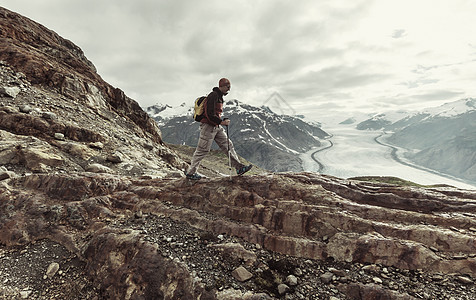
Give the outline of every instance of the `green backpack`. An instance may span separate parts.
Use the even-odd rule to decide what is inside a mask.
[[[207,97],[205,96],[201,96],[195,100],[194,110],[194,114],[193,116],[194,120],[199,122],[203,119],[204,115],[204,111]]]

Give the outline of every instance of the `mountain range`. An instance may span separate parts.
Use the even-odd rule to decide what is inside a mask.
[[[302,171],[302,163],[298,155],[322,144],[319,140],[330,136],[321,127],[319,123],[305,120],[299,117],[276,114],[266,106],[259,107],[246,104],[236,100],[225,101],[223,115],[228,117],[231,121],[228,129],[230,138],[233,142],[237,153],[246,159],[262,168],[272,171]],[[198,127],[199,123],[192,119],[192,104],[184,103],[176,107],[158,104],[146,108],[147,113],[156,120],[162,132],[162,138],[167,143],[196,147],[199,135]]]
[[[476,183],[476,99],[468,98],[446,103],[438,107],[428,108],[418,112],[406,112],[402,111],[375,115],[371,118],[357,124],[356,128],[363,130],[382,130],[389,133],[384,140],[393,145],[405,149],[405,157],[418,165],[467,180]]]

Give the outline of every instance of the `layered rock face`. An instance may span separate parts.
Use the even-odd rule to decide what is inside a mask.
[[[431,278],[453,278],[457,284],[474,293],[476,233],[476,193],[448,188],[421,189],[348,181],[309,173],[279,174],[238,177],[231,181],[227,178],[208,179],[192,185],[184,179],[137,179],[105,174],[79,173],[75,174],[32,174],[3,181],[0,190],[1,216],[0,243],[6,247],[26,245],[37,240],[47,239],[57,242],[86,262],[86,270],[101,296],[107,298],[133,299],[140,296],[150,299],[236,299],[219,296],[231,293],[245,297],[280,297],[287,293],[291,299],[299,299],[299,295],[326,295],[320,287],[333,282],[340,296],[370,293],[391,299],[411,299],[409,292],[427,294],[430,298],[439,296],[436,282],[428,283],[423,291],[406,290],[385,273],[366,281],[363,272],[387,269],[397,272],[420,272]],[[326,272],[318,267],[306,269],[305,264],[331,260],[339,267],[329,267],[331,277],[326,280]],[[287,290],[280,294],[279,277],[284,282],[289,281]],[[237,270],[241,265],[247,272],[243,281]],[[314,288],[303,284],[298,281],[314,281]],[[222,255],[225,264],[218,263],[214,255]],[[297,274],[295,286],[289,278],[293,273]],[[206,270],[200,269],[201,261],[206,261]],[[265,281],[265,273],[273,279]],[[355,297],[354,299],[383,299]],[[357,274],[353,268],[361,269]]]
[[[113,111],[137,125],[143,131],[142,135],[148,136],[157,142],[161,141],[160,132],[156,125],[139,106],[137,102],[129,98],[119,89],[113,87],[107,83],[97,74],[94,66],[84,55],[83,51],[70,41],[63,38],[43,26],[24,17],[0,7],[0,26],[1,30],[0,45],[0,60],[4,60],[18,72],[22,72],[31,83],[53,87],[71,100],[93,106],[109,106]]]
[[[122,91],[109,85],[100,78],[91,62],[86,59],[78,47],[37,23],[0,7],[0,137],[2,141],[0,148],[0,165],[6,165],[20,173],[24,172],[73,171],[89,171],[135,175],[145,174],[162,177],[174,172],[179,168],[183,168],[184,164],[162,144],[159,127],[140,107],[138,103],[124,95]]]

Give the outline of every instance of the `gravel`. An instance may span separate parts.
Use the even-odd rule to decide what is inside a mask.
[[[367,285],[373,284],[392,291],[419,299],[476,299],[476,288],[472,279],[461,275],[431,274],[417,270],[402,270],[392,267],[337,262],[331,259],[325,260],[315,260],[298,258],[271,252],[236,237],[225,235],[216,235],[194,228],[183,222],[178,222],[163,216],[137,213],[131,216],[111,220],[109,226],[123,229],[127,228],[140,231],[144,240],[158,245],[160,255],[186,265],[191,275],[204,284],[206,288],[219,290],[233,289],[258,293],[263,292],[278,299],[347,299],[344,287],[349,284],[355,283]],[[98,290],[87,275],[85,262],[62,246],[50,240],[41,240],[22,248],[8,249],[0,249],[0,299],[102,299]],[[240,258],[228,255],[214,246],[224,244],[239,244],[247,251],[255,254],[257,259],[250,264]],[[243,267],[252,274],[252,278],[242,282],[233,277],[233,270]],[[54,268],[55,263],[59,268],[48,277],[48,269]]]
[[[59,244],[45,239],[31,244],[23,248],[5,250],[0,248],[0,299],[90,299],[97,294],[90,280],[86,275],[85,270],[85,264],[75,255]]]
[[[418,270],[402,270],[392,267],[337,262],[332,259],[323,261],[292,257],[268,251],[259,246],[232,236],[211,234],[194,228],[183,222],[177,222],[166,217],[149,214],[141,215],[114,221],[112,226],[140,230],[145,240],[157,244],[163,256],[186,264],[194,277],[203,282],[208,289],[222,290],[231,288],[246,291],[263,292],[280,299],[333,299],[348,299],[342,290],[343,286],[350,283],[375,284],[396,292],[409,295],[418,299],[476,299],[476,288],[471,279],[460,275],[431,274]],[[232,272],[245,264],[244,260],[222,253],[212,245],[235,243],[241,245],[247,250],[256,254],[256,262],[245,268],[254,275],[249,281],[241,282],[233,277]],[[287,285],[285,294],[280,293],[280,284]]]

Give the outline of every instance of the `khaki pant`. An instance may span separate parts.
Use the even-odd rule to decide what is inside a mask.
[[[240,168],[243,166],[240,162],[238,157],[234,149],[233,144],[231,140],[228,141],[227,136],[224,130],[221,126],[214,126],[204,123],[200,123],[200,136],[197,147],[195,151],[189,168],[186,174],[192,174],[196,173],[200,165],[202,159],[207,155],[211,148],[213,141],[215,141],[221,150],[228,155],[228,143],[229,141],[230,151],[231,165],[236,169]]]

